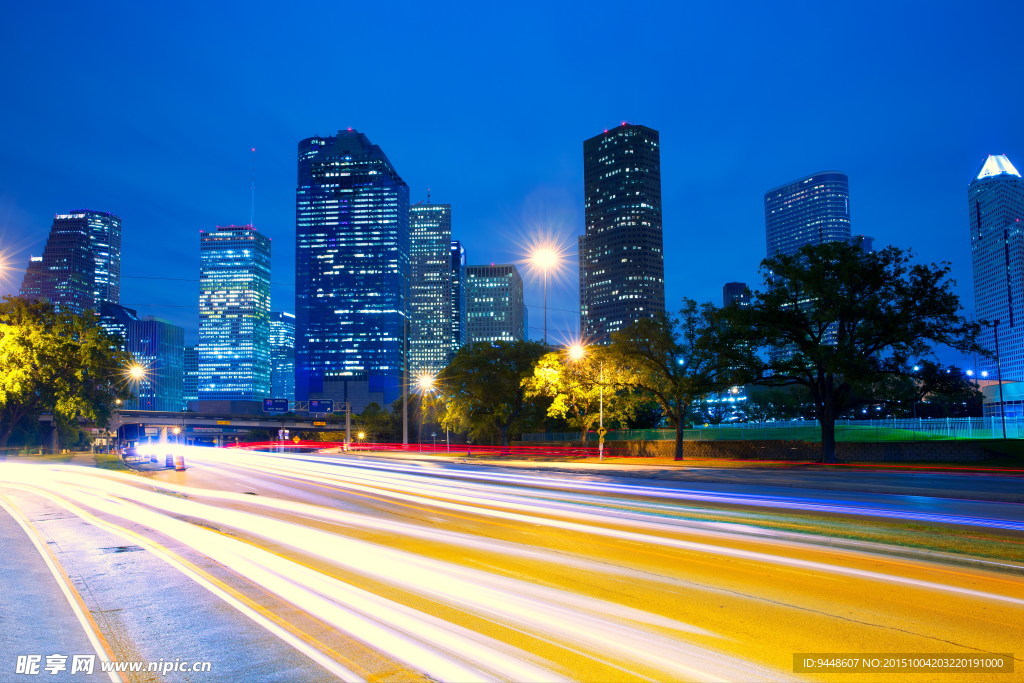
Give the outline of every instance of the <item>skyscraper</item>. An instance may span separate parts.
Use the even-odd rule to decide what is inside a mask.
[[[466,284],[465,288],[466,306],[466,343],[524,340],[526,336],[527,319],[523,298],[523,281],[515,265],[466,266]]]
[[[100,325],[109,332],[122,338],[121,348],[132,354],[136,362],[146,370],[143,378],[131,381],[129,387],[136,397],[126,401],[123,407],[130,410],[178,411],[183,408],[185,367],[184,362],[184,329],[166,321],[150,316],[139,318],[135,310],[105,301],[99,306]]]
[[[606,343],[610,334],[644,318],[651,317],[665,310],[659,133],[649,127],[625,124],[583,142],[584,161],[585,235],[579,240],[581,333],[588,342]]]
[[[976,319],[990,322],[999,321],[998,331],[1001,372],[1003,380],[1024,381],[1024,180],[1005,155],[992,155],[987,157],[975,179],[968,186],[968,197]],[[991,351],[995,351],[995,325],[982,326],[980,344]],[[996,369],[994,357],[981,360],[980,369],[989,373],[989,378],[996,379]]]
[[[768,191],[764,196],[767,248],[768,257],[779,255],[792,255],[804,246],[840,241],[848,243],[851,239],[851,231],[848,176],[838,171],[824,171],[797,180]]]
[[[451,257],[452,289],[452,353],[457,352],[466,342],[466,295],[465,291],[466,269],[466,253],[465,249],[460,241],[451,241],[451,248],[450,253]]]
[[[453,283],[451,259],[451,207],[447,204],[432,204],[428,202],[411,206],[409,222],[410,242],[409,356],[410,374],[414,378],[423,373],[434,375],[446,366],[452,352],[453,320]]]
[[[384,404],[395,400],[400,394],[405,355],[404,348],[409,272],[408,188],[379,146],[373,145],[364,134],[349,129],[331,137],[312,137],[299,142],[296,217],[296,399],[318,398],[352,402],[354,411],[372,400]]]
[[[727,307],[734,304],[741,306],[747,306],[750,302],[750,292],[746,283],[738,282],[728,282],[723,287],[723,307]]]
[[[269,339],[271,366],[271,397],[295,401],[295,315],[287,312],[275,312],[271,314]]]
[[[112,214],[88,210],[81,210],[55,216],[42,257],[31,257],[22,285],[21,295],[27,298],[50,301],[59,308],[76,312],[88,309],[98,310],[103,302],[119,303],[120,280],[121,219]]]
[[[188,409],[190,401],[198,401],[199,381],[198,349],[196,345],[191,345],[184,348],[183,391],[183,409]]]
[[[214,232],[201,232],[198,359],[199,365],[199,400],[259,400],[270,396],[269,320],[270,316],[270,240],[251,226],[220,226]]]

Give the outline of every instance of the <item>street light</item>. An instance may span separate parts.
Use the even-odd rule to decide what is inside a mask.
[[[599,390],[599,461],[603,461],[603,454],[605,430],[603,426],[603,360],[599,362],[599,378],[598,382]],[[566,351],[570,360],[575,362],[583,359],[587,352],[586,348],[579,342],[568,347]]]
[[[558,245],[552,242],[545,242],[536,245],[531,249],[528,258],[528,262],[532,269],[541,273],[543,281],[543,321],[543,342],[547,344],[548,281],[550,274],[559,270],[563,260],[563,254]]]
[[[437,387],[437,376],[429,372],[422,372],[416,379],[415,385],[417,390],[421,397],[420,428],[422,431],[423,415],[423,397],[434,392]],[[448,428],[446,426],[446,450],[450,453],[450,441]]]

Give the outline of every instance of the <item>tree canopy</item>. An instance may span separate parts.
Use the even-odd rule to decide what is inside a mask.
[[[807,389],[822,430],[822,455],[825,462],[835,461],[835,419],[886,377],[913,375],[913,359],[929,357],[935,345],[944,345],[964,352],[987,353],[977,345],[979,326],[960,316],[960,301],[952,289],[948,264],[912,264],[910,252],[892,246],[872,253],[854,245],[838,242],[804,247],[793,255],[781,255],[762,261],[763,288],[753,292],[748,305],[722,308],[723,327],[729,331],[718,349],[732,364],[745,370],[747,380],[771,386],[800,385]]]
[[[109,335],[99,326],[97,317],[89,312],[79,315],[58,311],[49,303],[28,301],[17,297],[6,297],[0,304],[0,447],[6,446],[11,434],[22,421],[36,419],[42,412],[50,412],[58,422],[67,425],[79,418],[89,419],[101,425],[107,424],[116,400],[131,398],[124,373],[133,356],[119,349],[119,340]]]
[[[676,430],[674,457],[678,460],[683,458],[683,429],[690,410],[701,399],[730,385],[732,371],[725,359],[719,352],[717,310],[712,304],[700,304],[685,297],[678,316],[662,314],[652,318],[639,320],[625,329],[612,334],[612,343],[608,350],[610,361],[632,375],[634,385],[655,399],[669,422]]]
[[[545,401],[529,400],[523,380],[532,375],[534,365],[547,351],[546,345],[529,341],[478,342],[465,346],[457,352],[450,363],[436,378],[442,406],[441,425],[453,431],[466,431],[474,441],[508,444],[511,437],[540,422],[546,410]]]

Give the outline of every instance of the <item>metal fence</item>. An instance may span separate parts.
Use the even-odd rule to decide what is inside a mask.
[[[969,439],[1003,439],[1003,425],[999,416],[969,418],[933,418],[870,420],[842,420],[836,422],[836,440],[842,442],[896,442]],[[693,427],[684,431],[684,441],[782,440],[820,442],[820,425],[814,420],[754,423],[738,423]],[[675,429],[645,429],[641,430],[610,430],[605,437],[606,441],[675,440]],[[581,432],[525,433],[521,440],[536,442],[581,442]],[[1024,419],[1013,417],[1005,420],[1006,439],[1024,438]],[[597,432],[587,433],[587,441],[597,443]]]

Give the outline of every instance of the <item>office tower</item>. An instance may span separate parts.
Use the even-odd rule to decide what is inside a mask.
[[[834,171],[826,171],[811,175],[770,190],[764,196],[767,246],[768,258],[778,255],[793,255],[803,246],[834,242],[850,242],[851,236],[848,177],[842,173]]]
[[[184,348],[183,394],[183,409],[189,409],[189,402],[198,400],[199,375],[198,352],[197,346],[192,345]]]
[[[522,340],[526,339],[526,311],[523,300],[523,281],[515,265],[480,265],[466,267],[466,284],[465,288],[466,306],[466,343]]]
[[[466,252],[461,242],[454,239],[451,243],[452,303],[452,353],[457,352],[466,342],[466,305],[465,288]]]
[[[968,195],[971,245],[973,268],[976,319],[990,322],[999,321],[998,329],[994,324],[982,325],[980,344],[990,351],[995,351],[997,331],[1002,380],[1024,381],[1024,270],[1024,180],[1005,155],[992,155],[987,157],[975,179],[969,184]],[[979,367],[991,379],[997,379],[995,358],[984,358]]]
[[[295,315],[287,312],[275,312],[271,314],[270,325],[271,397],[295,401]]]
[[[579,240],[581,335],[590,343],[607,343],[610,334],[640,320],[663,312],[665,307],[659,133],[649,127],[625,124],[583,142],[584,161],[585,235]]]
[[[20,295],[35,300],[48,300],[59,308],[77,313],[90,309],[97,311],[103,302],[119,303],[120,276],[121,219],[114,215],[96,211],[83,210],[55,216],[42,257],[31,257],[23,282]]]
[[[727,307],[734,304],[741,306],[747,306],[750,302],[750,291],[746,283],[738,282],[728,282],[723,287],[723,307]]]
[[[136,310],[104,301],[100,306],[100,325],[111,334],[115,334],[122,340],[121,348],[132,354],[136,363],[145,369],[144,378],[128,380],[130,389],[136,398],[126,401],[123,408],[130,410],[179,411],[183,408],[184,392],[184,329],[163,320],[150,316],[139,318]]]
[[[349,129],[331,137],[312,137],[298,143],[298,180],[296,203],[296,400],[315,398],[350,402],[357,412],[370,401],[386,405],[400,396],[405,358],[406,321],[409,272],[408,188],[379,146],[373,145],[364,134]]]
[[[201,232],[200,244],[199,343],[199,400],[260,400],[270,396],[270,356],[269,349],[271,241],[251,226],[221,226],[211,232]]]
[[[428,202],[411,205],[409,214],[410,254],[409,342],[409,365],[411,377],[415,378],[422,374],[434,375],[446,366],[451,355],[453,343],[453,283],[451,259],[451,207],[447,204],[432,204]]]

